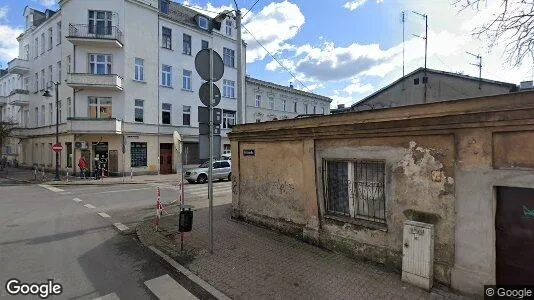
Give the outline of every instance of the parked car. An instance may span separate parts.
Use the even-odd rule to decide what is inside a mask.
[[[184,178],[190,183],[198,182],[199,183],[207,183],[208,179],[209,161],[208,161],[200,165],[199,167],[187,170],[184,175]],[[231,162],[227,160],[217,160],[213,162],[213,180],[222,180],[226,179],[231,180]]]
[[[221,160],[231,161],[231,154],[224,154],[222,155],[221,156]]]
[[[223,155],[230,155],[231,154],[231,150],[223,150]]]

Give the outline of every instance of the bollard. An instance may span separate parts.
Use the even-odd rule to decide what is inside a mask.
[[[69,181],[69,174],[67,170],[66,172],[66,180],[67,184]]]
[[[133,180],[133,168],[131,168],[130,173],[130,178],[132,182]]]
[[[101,169],[101,175],[100,173],[101,177],[101,183],[104,183],[104,170],[106,169],[102,168]]]
[[[37,178],[37,167],[35,167],[34,170],[34,179],[36,182]]]
[[[160,230],[159,229],[160,220],[162,211],[162,206],[160,200],[160,191],[159,187],[157,187],[156,192],[156,208],[155,223],[156,231]]]

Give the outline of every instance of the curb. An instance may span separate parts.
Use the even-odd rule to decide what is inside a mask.
[[[6,178],[6,179],[14,181],[27,183],[31,183],[32,184],[37,182],[29,181],[30,180],[17,179],[12,177],[2,176],[2,178]]]

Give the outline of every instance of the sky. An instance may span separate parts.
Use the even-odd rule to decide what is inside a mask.
[[[351,105],[402,76],[403,54],[406,74],[424,65],[424,47],[425,23],[424,18],[414,12],[428,15],[428,46],[427,67],[452,72],[478,76],[477,59],[466,52],[482,55],[482,74],[484,78],[515,83],[534,79],[534,65],[530,60],[515,68],[506,62],[503,45],[488,47],[488,41],[478,39],[472,35],[473,29],[488,19],[498,6],[500,0],[489,0],[479,13],[472,9],[463,10],[452,4],[453,0],[274,0],[235,0],[244,16],[243,38],[247,44],[247,74],[253,77],[285,85],[292,83],[296,88],[332,98],[332,109],[339,104]],[[23,31],[23,8],[27,5],[37,9],[57,8],[56,0],[1,0],[0,5],[0,67],[6,67],[8,61],[16,57],[18,44],[15,38]],[[228,9],[234,9],[234,0],[174,0],[210,15]],[[401,14],[404,10],[405,15],[403,44],[403,26]]]

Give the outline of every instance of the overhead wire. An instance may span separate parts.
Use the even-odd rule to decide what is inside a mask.
[[[254,7],[259,1],[260,0],[256,0],[255,2],[248,10],[243,16],[243,20],[244,18]]]

